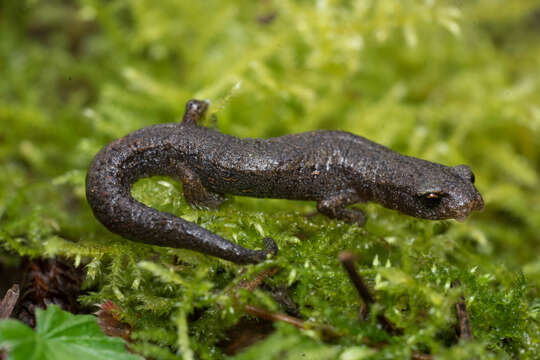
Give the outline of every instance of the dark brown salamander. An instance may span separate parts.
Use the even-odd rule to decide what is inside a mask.
[[[265,249],[256,251],[244,248],[179,217],[149,207],[135,200],[130,193],[132,185],[140,178],[156,175],[170,176],[182,180],[185,199],[192,205],[211,208],[218,207],[224,199],[224,194],[269,198],[276,198],[317,201],[317,210],[326,216],[361,225],[365,222],[365,215],[358,209],[347,209],[347,205],[367,201],[373,201],[412,216],[429,219],[465,219],[472,210],[480,210],[484,207],[482,197],[474,186],[474,175],[466,164],[450,167],[416,158],[402,155],[362,137],[341,131],[316,131],[265,139],[240,139],[197,125],[207,107],[206,101],[190,100],[187,104],[183,122],[156,125],[141,129],[107,145],[96,155],[87,174],[86,185],[87,199],[96,217],[111,231],[131,240],[169,247],[191,249],[240,264],[257,263],[265,260],[268,254],[277,252],[276,243],[268,237],[263,240]]]

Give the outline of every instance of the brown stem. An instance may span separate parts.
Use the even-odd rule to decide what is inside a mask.
[[[272,267],[262,271],[256,275],[253,279],[240,281],[233,289],[236,290],[242,288],[248,291],[252,291],[253,290],[260,285],[263,281],[277,273],[279,269],[278,267]]]
[[[350,279],[352,283],[356,289],[366,305],[366,312],[369,312],[370,305],[374,303],[374,300],[369,291],[369,290],[355,268],[354,261],[354,255],[350,252],[341,252],[339,255],[339,259],[347,272]]]
[[[300,329],[305,329],[305,323],[303,320],[281,313],[273,312],[251,305],[244,305],[243,310],[247,314],[261,318],[266,320],[275,321],[282,321],[291,324]]]
[[[365,307],[364,311],[367,316],[371,304],[376,303],[373,297],[370,293],[362,278],[356,270],[354,265],[355,257],[351,252],[341,252],[339,255],[339,259],[342,263],[351,281],[364,301]],[[382,328],[390,334],[393,335],[399,335],[403,334],[403,329],[398,328],[382,313],[377,315],[377,319]]]
[[[250,304],[242,305],[238,304],[235,302],[237,307],[241,308],[246,314],[270,321],[282,321],[291,324],[300,329],[305,329],[315,327],[321,331],[323,338],[329,339],[333,339],[342,335],[333,328],[329,326],[312,324],[306,326],[305,321],[297,317],[278,312],[271,312],[265,309]],[[278,272],[278,267],[272,267],[261,272],[252,279],[247,281],[243,281],[236,285],[233,289],[233,292],[240,288],[242,288],[251,291],[261,284],[264,280]]]
[[[251,305],[244,305],[242,309],[245,313],[256,317],[275,322],[276,321],[282,321],[293,325],[299,329],[315,329],[320,331],[323,341],[331,341],[339,337],[344,335],[338,331],[334,328],[330,326],[326,325],[310,323],[306,324],[306,322],[301,319],[281,313],[275,312],[271,312],[267,310]]]
[[[459,335],[461,339],[465,340],[469,340],[473,339],[473,334],[472,327],[466,305],[464,296],[460,294],[460,297],[458,301],[455,305],[457,317],[459,324]],[[459,280],[457,280],[452,283],[452,287],[459,287],[461,284]]]

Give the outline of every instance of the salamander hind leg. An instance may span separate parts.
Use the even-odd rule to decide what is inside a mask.
[[[182,122],[186,124],[190,124],[197,125],[202,119],[208,107],[209,103],[205,101],[194,99],[190,99],[186,104],[185,112],[184,113]]]
[[[226,199],[223,195],[208,190],[202,183],[199,176],[193,171],[185,168],[182,172],[181,180],[183,184],[183,191],[185,199],[190,205],[201,208],[209,208],[214,209],[219,207]]]
[[[364,226],[366,219],[365,215],[360,209],[347,209],[346,206],[363,201],[354,190],[345,190],[340,192],[332,194],[317,203],[317,210],[321,213],[331,218],[342,220],[349,223],[353,223],[359,226]]]

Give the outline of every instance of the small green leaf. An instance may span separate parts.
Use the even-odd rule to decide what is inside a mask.
[[[28,341],[33,338],[35,334],[29,327],[18,321],[10,319],[0,321],[0,345],[5,346],[12,347],[17,345]]]
[[[10,360],[58,360],[67,359],[88,360],[108,359],[113,360],[132,360],[141,359],[140,357],[127,352],[123,339],[105,336],[101,331],[94,316],[88,315],[75,315],[64,311],[55,305],[51,305],[44,311],[37,308],[36,317],[37,324],[35,332],[21,322],[9,319],[0,321],[0,347],[8,350]]]

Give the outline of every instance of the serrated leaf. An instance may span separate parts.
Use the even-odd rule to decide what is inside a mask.
[[[37,308],[36,317],[37,324],[35,331],[18,321],[10,319],[0,321],[0,347],[8,349],[10,360],[61,360],[65,359],[92,360],[104,359],[115,360],[132,360],[141,359],[141,357],[128,353],[121,338],[106,337],[100,330],[95,317],[90,315],[75,315],[64,311],[55,305],[50,305],[45,311]]]

